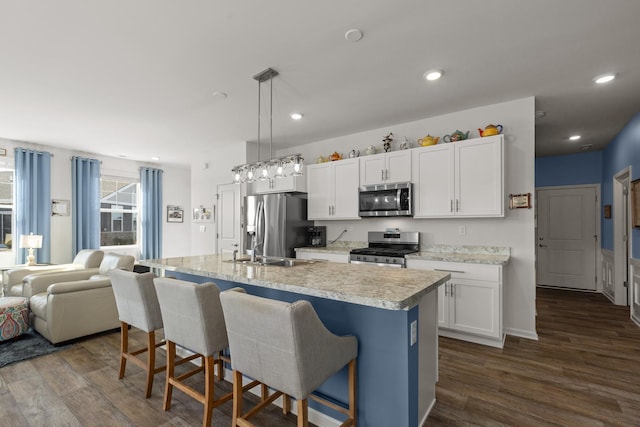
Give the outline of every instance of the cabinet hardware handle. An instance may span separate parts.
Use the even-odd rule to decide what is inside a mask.
[[[329,205],[328,208],[328,214],[331,215],[331,205]]]
[[[444,287],[445,291],[445,297],[448,296],[448,292],[447,287],[448,289],[448,283],[445,283],[445,289]]]
[[[384,170],[381,170],[381,181],[384,181]]]
[[[455,284],[453,283],[451,283],[450,295],[452,298],[455,294]]]
[[[450,202],[450,211],[453,212],[453,199],[451,199]]]
[[[539,244],[539,247],[544,248],[548,247],[546,246],[548,245]]]
[[[459,270],[441,269],[435,268],[432,270],[436,271],[445,272],[456,273],[460,273],[464,274],[466,272],[464,271]]]
[[[459,210],[459,201],[460,200],[456,199],[456,212],[460,211]]]
[[[385,180],[389,180],[389,173],[388,169],[385,169]]]

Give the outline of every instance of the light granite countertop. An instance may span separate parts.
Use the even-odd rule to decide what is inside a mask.
[[[427,260],[464,263],[486,264],[495,265],[506,265],[510,259],[510,248],[506,247],[486,246],[462,246],[440,245],[429,245],[421,248],[421,252],[406,255],[406,259]]]
[[[350,303],[392,310],[406,310],[418,304],[423,295],[435,290],[449,279],[450,275],[444,272],[428,271],[325,262],[306,263],[290,267],[249,265],[224,261],[221,256],[211,255],[204,255],[139,261],[140,265],[164,269],[165,273],[173,271],[274,289]]]
[[[507,265],[510,259],[510,248],[506,247],[488,246],[471,246],[435,245],[422,246],[420,252],[413,253],[405,256],[407,259],[426,260],[452,262],[497,265]],[[351,249],[356,248],[367,247],[367,242],[350,242],[350,245],[345,245],[321,247],[309,247],[295,248],[296,252],[304,252],[327,253],[348,255]]]

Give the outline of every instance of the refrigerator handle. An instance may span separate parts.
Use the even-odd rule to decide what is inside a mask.
[[[264,234],[265,230],[264,219],[264,201],[260,201],[257,206],[256,219],[256,248],[264,244]]]

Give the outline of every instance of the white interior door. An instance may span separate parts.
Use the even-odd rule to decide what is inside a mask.
[[[596,251],[597,241],[596,212],[597,208],[596,191],[595,187],[575,187],[577,188],[543,189],[537,191],[538,227],[538,239],[537,243],[538,263],[538,285],[562,287],[585,290],[596,290]]]
[[[217,250],[219,254],[224,250],[232,250],[237,249],[242,252],[242,234],[243,228],[241,210],[241,186],[237,184],[222,184],[218,186],[218,203],[217,244]]]

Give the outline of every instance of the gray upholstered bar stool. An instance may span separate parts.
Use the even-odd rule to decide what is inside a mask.
[[[147,379],[145,397],[151,397],[154,375],[165,370],[167,365],[155,367],[156,348],[165,344],[164,339],[156,344],[155,331],[163,328],[162,319],[153,281],[156,276],[152,273],[139,274],[122,270],[113,270],[109,273],[121,324],[121,343],[119,380],[125,376],[126,364],[128,360],[145,370]],[[129,350],[129,325],[142,330],[147,333],[147,346],[130,352]],[[147,360],[145,360],[137,356],[147,352]]]
[[[203,427],[210,426],[213,409],[232,398],[232,392],[214,401],[214,367],[218,365],[219,375],[222,380],[223,359],[220,353],[229,346],[219,295],[220,291],[214,283],[199,284],[170,278],[155,278],[154,282],[164,325],[164,333],[167,344],[167,370],[163,410],[170,410],[173,386],[205,405],[204,406]],[[203,365],[179,376],[175,375],[176,344],[204,358]],[[205,390],[204,394],[187,385],[183,380],[204,370],[205,376]]]
[[[282,395],[284,399],[283,410],[288,411],[289,395],[297,399],[298,417],[298,426],[308,426],[308,397],[349,416],[341,426],[356,426],[356,373],[357,339],[352,336],[337,336],[327,330],[310,303],[304,300],[289,303],[248,295],[240,288],[235,288],[220,295],[231,349],[234,387],[233,426],[253,426],[247,419]],[[349,408],[345,409],[311,393],[330,377],[342,369],[348,364],[349,392]],[[265,399],[247,413],[243,415],[241,383],[243,374],[278,391]]]

